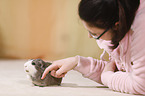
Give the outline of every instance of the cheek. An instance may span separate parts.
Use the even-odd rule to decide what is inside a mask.
[[[102,37],[102,39],[107,40],[112,40],[112,33],[109,32],[105,33]]]
[[[24,69],[27,74],[33,76],[35,76],[35,73],[38,71],[36,70],[34,65],[32,65],[32,60],[27,62],[24,64]]]

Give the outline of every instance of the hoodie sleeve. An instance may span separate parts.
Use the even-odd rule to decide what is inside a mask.
[[[82,73],[83,76],[97,82],[98,83],[102,83],[101,80],[101,74],[105,66],[106,63],[107,65],[107,61],[104,61],[92,58],[93,57],[86,57],[78,56],[78,63],[76,67],[73,69],[75,70],[81,73]]]

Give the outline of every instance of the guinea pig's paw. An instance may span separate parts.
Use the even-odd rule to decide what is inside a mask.
[[[27,61],[24,65],[24,69],[27,74],[31,76],[35,76],[35,74],[37,71],[34,64],[33,66],[32,63],[33,60],[31,60]]]

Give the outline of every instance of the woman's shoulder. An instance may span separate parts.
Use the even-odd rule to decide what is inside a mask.
[[[145,49],[143,45],[144,45],[145,39],[145,0],[143,0],[141,3],[141,4],[137,12],[133,23],[131,28],[133,32],[132,33],[130,36],[131,36],[131,51],[132,61],[135,61],[139,58],[145,58],[144,56],[145,52]]]
[[[145,8],[145,0],[140,0],[140,3],[139,10]]]
[[[144,28],[145,24],[145,0],[140,0],[142,1],[138,10],[137,11],[134,21],[131,27],[133,30],[134,32],[135,30],[135,33],[140,31],[145,31],[145,26]],[[144,33],[145,33],[145,32],[142,32]]]

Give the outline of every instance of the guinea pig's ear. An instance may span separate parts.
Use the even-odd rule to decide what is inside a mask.
[[[52,64],[53,63],[47,62],[45,62],[45,66],[44,64],[45,68],[46,68]]]
[[[42,62],[34,62],[34,64],[32,62],[32,65],[36,65],[37,67],[43,70],[44,70],[44,66]]]
[[[43,70],[45,67],[45,62],[41,61],[40,60],[39,65]]]

